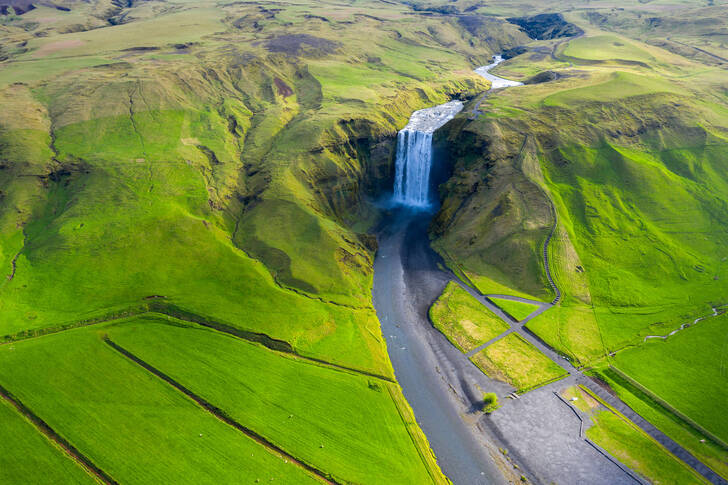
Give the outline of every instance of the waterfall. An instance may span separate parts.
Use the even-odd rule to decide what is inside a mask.
[[[415,208],[425,208],[429,206],[429,182],[432,163],[432,140],[434,131],[451,119],[464,107],[461,101],[452,101],[442,105],[417,111],[413,113],[407,126],[398,132],[395,166],[394,192],[393,199],[394,203]]]
[[[428,205],[429,180],[432,161],[432,133],[402,129],[398,135],[395,171],[394,199],[397,203],[413,207],[424,207]]]

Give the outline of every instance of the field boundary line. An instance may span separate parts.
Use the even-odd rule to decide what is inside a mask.
[[[657,395],[653,392],[623,371],[612,365],[608,367],[622,378],[662,406],[667,410],[672,413],[699,432],[712,440],[728,451],[728,444],[720,438],[709,431],[670,404],[665,400]]]
[[[101,316],[53,327],[49,327],[31,331],[22,331],[12,335],[7,335],[0,337],[0,345],[5,345],[21,341],[37,338],[83,327],[102,324],[124,319],[154,314],[162,315],[182,321],[195,324],[251,343],[258,344],[272,351],[293,356],[303,361],[343,372],[374,378],[392,383],[396,382],[394,378],[381,374],[338,364],[314,357],[304,355],[295,350],[289,342],[271,337],[264,333],[238,328],[230,324],[216,321],[207,318],[193,313],[176,306],[159,302],[151,302],[137,306],[113,312]]]
[[[177,307],[168,305],[160,307],[152,305],[147,313],[152,314],[156,313],[197,325],[249,342],[260,344],[272,351],[290,355],[313,364],[321,365],[332,369],[378,379],[390,382],[396,382],[392,378],[364,370],[357,369],[313,357],[303,355],[298,352],[286,341],[275,339],[265,334],[240,329],[225,323],[213,321],[201,316],[186,311]]]
[[[89,458],[82,453],[63,437],[41,418],[4,387],[0,384],[0,396],[9,403],[22,415],[31,422],[38,432],[60,448],[65,454],[79,465],[90,475],[96,480],[108,485],[119,485],[117,481],[99,467]]]
[[[243,425],[232,418],[222,409],[209,402],[169,376],[110,339],[107,335],[102,340],[115,351],[173,387],[193,401],[206,411],[213,415],[224,423],[236,429],[274,454],[279,456],[304,469],[311,474],[327,483],[334,485],[340,485],[329,473],[324,472],[302,460],[295,457],[257,432]]]

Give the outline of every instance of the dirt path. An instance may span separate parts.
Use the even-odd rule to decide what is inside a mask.
[[[552,276],[549,262],[548,247],[557,228],[558,222],[557,214],[552,202],[551,204],[551,209],[553,220],[553,224],[549,234],[546,239],[543,246],[543,253],[544,265],[547,279],[553,291],[555,296],[552,301],[552,305],[557,304],[561,299],[562,295]]]

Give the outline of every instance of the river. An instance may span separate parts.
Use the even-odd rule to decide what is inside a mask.
[[[477,408],[482,398],[480,390],[491,390],[500,385],[488,379],[429,322],[426,312],[451,278],[451,274],[443,269],[441,258],[430,247],[427,229],[437,204],[423,203],[421,189],[408,207],[405,188],[394,188],[399,194],[399,206],[382,225],[378,234],[379,246],[374,265],[373,299],[397,379],[445,474],[457,485],[495,484],[508,483],[493,457],[499,453],[480,424],[482,414]],[[503,60],[498,55],[492,64],[479,68],[475,71],[492,82],[491,90],[521,84],[493,76],[488,71]],[[424,114],[417,111],[410,122],[416,124],[415,117]]]

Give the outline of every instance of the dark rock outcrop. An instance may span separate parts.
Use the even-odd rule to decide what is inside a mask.
[[[519,26],[530,37],[534,39],[541,40],[576,36],[583,33],[582,29],[575,25],[565,21],[561,14],[539,14],[539,15],[528,17],[515,17],[507,18],[508,21]]]

